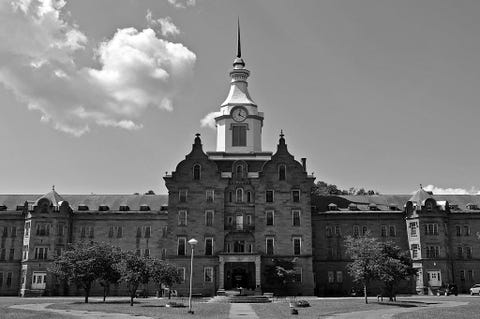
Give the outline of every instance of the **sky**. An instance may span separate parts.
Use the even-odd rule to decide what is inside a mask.
[[[308,169],[316,178],[346,189],[351,187],[373,189],[385,194],[414,192],[421,184],[435,193],[476,193],[480,190],[479,148],[480,40],[480,0],[304,0],[300,1],[262,0],[143,0],[0,0],[0,144],[0,193],[47,193],[54,184],[57,192],[66,194],[167,192],[162,177],[173,170],[191,149],[195,133],[200,133],[205,150],[215,150],[215,130],[200,123],[206,115],[219,109],[229,90],[229,73],[236,51],[236,21],[240,18],[242,37],[242,55],[250,72],[249,89],[251,96],[265,114],[262,143],[264,151],[274,151],[282,128],[290,151],[298,160],[306,156]]]

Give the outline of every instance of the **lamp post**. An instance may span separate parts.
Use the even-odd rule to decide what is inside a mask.
[[[199,242],[195,239],[193,238],[189,240],[188,243],[191,247],[191,254],[190,273],[190,280],[189,299],[189,308],[188,313],[193,314],[194,312],[192,309],[192,292],[193,272],[193,264],[194,248],[197,244]]]

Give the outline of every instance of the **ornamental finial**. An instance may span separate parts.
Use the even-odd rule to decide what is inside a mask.
[[[239,18],[238,16],[237,25],[237,58],[241,58],[241,44],[240,29]]]

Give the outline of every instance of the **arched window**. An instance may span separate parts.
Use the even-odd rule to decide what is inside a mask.
[[[193,179],[196,180],[200,180],[201,174],[201,166],[199,164],[195,164],[193,167]]]
[[[282,164],[282,165],[279,166],[278,175],[279,173],[279,180],[285,180],[286,178],[286,166]]]
[[[236,168],[236,174],[237,178],[243,178],[243,165],[237,165]]]
[[[236,191],[236,202],[243,202],[243,193],[244,193],[242,188],[238,188]]]

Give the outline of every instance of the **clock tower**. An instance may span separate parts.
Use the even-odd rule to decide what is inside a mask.
[[[229,93],[225,101],[221,104],[220,115],[215,118],[217,130],[217,144],[216,151],[230,153],[253,153],[262,152],[261,141],[261,134],[263,123],[263,113],[257,111],[257,106],[250,96],[248,90],[248,84],[247,79],[250,74],[249,70],[245,69],[245,63],[241,56],[240,29],[238,24],[237,45],[237,56],[233,64],[233,68],[230,72],[231,81]]]

